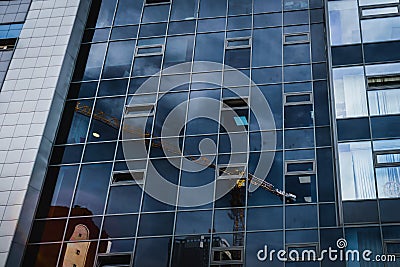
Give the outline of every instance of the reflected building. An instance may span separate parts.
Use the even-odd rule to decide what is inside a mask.
[[[400,215],[396,212],[400,196],[400,60],[399,0],[51,0],[35,1],[0,1],[0,179],[0,265],[37,267],[70,266],[198,267],[215,266],[255,267],[259,266],[310,267],[374,266],[365,262],[304,261],[300,262],[260,261],[256,254],[267,245],[270,250],[297,250],[336,248],[338,239],[346,238],[349,249],[369,249],[375,254],[400,254]],[[159,175],[169,182],[163,186],[154,186]],[[191,191],[186,188],[201,188],[211,184],[211,190]],[[398,262],[390,262],[387,267],[397,266]]]

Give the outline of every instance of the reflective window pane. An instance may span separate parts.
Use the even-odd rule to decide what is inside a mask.
[[[368,114],[365,87],[365,81],[363,69],[362,67],[351,67],[349,68],[338,68],[333,70],[334,89],[334,93],[336,110],[336,118],[340,118],[357,117],[364,116]]]
[[[174,0],[172,4],[171,17],[172,20],[182,20],[189,19],[197,17],[197,12],[198,0]]]
[[[200,17],[211,17],[224,16],[226,15],[227,1],[228,0],[200,0]]]
[[[99,78],[104,57],[106,49],[106,43],[98,43],[94,44],[86,44],[81,46],[78,57],[80,59],[75,70],[73,80],[77,81],[84,80],[96,80]]]
[[[109,214],[130,213],[137,212],[139,209],[141,196],[142,194],[142,189],[136,185],[130,186],[114,186],[110,188],[109,199],[108,198],[107,213]]]
[[[143,1],[141,0],[119,0],[117,11],[115,17],[114,25],[118,25],[135,24],[139,23],[142,7]]]
[[[118,42],[111,42],[109,46],[104,68],[103,73],[103,78],[114,78],[125,77],[129,76],[133,55],[135,45],[135,41],[122,41]]]
[[[108,164],[100,164],[86,165],[82,167],[80,174],[75,197],[73,205],[72,215],[81,215],[102,214],[107,192],[107,190],[110,178],[111,168],[111,164],[107,163]]]
[[[115,238],[130,237],[134,237],[136,232],[137,219],[138,215],[125,215],[123,216],[108,216],[104,218],[102,233],[102,238]]]
[[[168,19],[169,12],[170,6],[165,4],[161,4],[163,5],[151,5],[145,6],[143,14],[142,23],[157,22],[167,21]]]
[[[328,1],[330,35],[331,45],[338,45],[358,43],[361,41],[360,34],[360,30],[358,16],[358,8],[356,0],[343,0],[339,1]]]
[[[342,193],[342,197],[344,200],[367,199],[372,199],[376,197],[373,164],[371,146],[370,142],[356,142],[352,143],[345,143],[339,144],[339,154],[340,176]]]
[[[400,40],[400,31],[399,27],[400,21],[400,17],[394,17],[380,18],[374,19],[362,20],[361,23],[362,35],[364,43],[373,42],[377,42],[395,40]]]
[[[170,37],[167,39],[167,43],[165,51],[164,66],[167,67],[177,64],[186,62],[190,62],[192,60],[193,50],[194,39],[194,35],[187,35],[189,36],[184,36]]]
[[[383,115],[396,114],[400,114],[400,89],[388,89],[384,90],[369,91],[368,94],[369,105],[370,111],[370,115]]]

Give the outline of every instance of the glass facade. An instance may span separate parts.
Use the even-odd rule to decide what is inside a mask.
[[[145,267],[176,266],[347,266],[343,261],[264,262],[256,257],[266,244],[269,249],[282,250],[336,247],[336,240],[345,237],[351,249],[369,249],[376,254],[398,253],[400,217],[395,211],[400,191],[400,128],[399,103],[400,68],[398,64],[398,4],[395,0],[333,0],[93,0],[60,123],[22,265],[39,267],[64,266],[128,266]],[[180,190],[170,197],[175,205],[165,204],[142,190],[141,183],[158,171],[173,184],[187,187],[202,186],[215,180],[230,170],[249,173],[224,196],[203,206],[185,207],[178,204],[186,197]],[[260,160],[272,156],[273,160],[269,173],[263,179],[278,189],[296,196],[296,202],[278,196],[262,185],[254,191],[247,189]],[[262,106],[253,95],[256,85],[268,103],[274,120],[275,129],[264,128],[251,110]],[[162,124],[180,103],[187,103],[176,118],[186,125],[176,134],[162,135]],[[197,172],[188,172],[186,166],[202,156],[204,141],[212,144],[207,168]],[[121,121],[128,112],[136,122],[145,124],[145,131],[130,130],[128,141],[122,137],[128,130]],[[231,66],[249,77],[254,83],[226,83],[232,70],[225,66]],[[248,141],[249,154],[232,150],[231,136],[239,143]],[[150,92],[139,94],[141,86],[156,74],[157,82]],[[224,110],[228,105],[236,111],[232,128],[221,127],[230,117]],[[214,99],[224,104],[216,107],[195,104],[202,98]],[[200,61],[216,62],[215,69],[201,69]],[[276,135],[276,146],[265,148],[263,141]],[[208,113],[220,114],[216,122],[201,117]],[[129,156],[122,150],[127,143],[137,151]],[[382,266],[363,262],[354,262],[352,266]],[[179,72],[166,69],[185,62]],[[193,83],[211,75],[217,80]],[[182,85],[171,89],[176,80]],[[145,144],[145,152],[139,149],[141,143]],[[234,168],[227,163],[236,160]],[[218,180],[214,192],[219,190]]]

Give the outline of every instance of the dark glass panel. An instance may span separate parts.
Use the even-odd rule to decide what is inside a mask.
[[[266,14],[254,15],[254,27],[257,28],[264,27],[277,26],[281,26],[282,24],[282,13],[274,13],[270,14]]]
[[[304,81],[311,80],[311,66],[309,65],[302,65],[298,66],[288,66],[284,67],[284,81],[287,82],[300,81]]]
[[[283,61],[284,59],[284,64],[292,64],[309,63],[310,61],[310,45],[308,44],[295,44],[290,45],[286,45],[284,46],[284,50],[283,52],[284,56]]]
[[[339,46],[333,47],[331,48],[332,56],[332,65],[335,66],[340,65],[359,64],[363,62],[362,55],[362,50],[361,45],[349,45],[347,46]]]
[[[135,255],[134,266],[158,267],[163,266],[168,266],[170,256],[170,251],[171,247],[172,237],[167,237],[165,238],[158,238],[138,239],[137,242]]]
[[[276,67],[274,68],[267,68],[253,69],[252,72],[252,80],[257,84],[277,83],[281,83],[282,81],[282,68],[280,67]]]
[[[285,177],[285,191],[292,194],[296,195],[296,203],[315,203],[317,200],[316,183],[316,179],[315,175],[301,176],[294,176],[290,175]],[[310,169],[312,170],[312,165]],[[289,166],[288,169],[289,172]]]
[[[116,146],[116,142],[106,142],[108,143],[92,144],[87,144],[85,150],[84,156],[83,158],[83,162],[87,162],[106,161],[111,161],[113,160]]]
[[[282,28],[268,28],[266,29],[262,29],[254,30],[253,41],[253,59],[252,63],[253,67],[262,66],[267,66],[282,65]],[[269,2],[276,2],[274,1],[266,1]]]
[[[139,57],[135,58],[135,60],[133,70],[133,76],[149,76],[155,74],[161,70],[161,65],[162,57],[160,56],[148,56],[144,57]]]
[[[173,230],[174,218],[174,213],[159,213],[157,214],[142,214],[140,218],[139,229],[138,236],[148,236],[167,235],[171,235]]]
[[[116,140],[118,136],[119,127],[121,122],[120,122],[124,105],[124,97],[120,97],[116,98],[106,98],[98,99],[96,102],[89,132],[88,141],[95,142],[105,141],[110,140]]]
[[[168,33],[169,35],[180,34],[187,34],[194,33],[196,24],[195,20],[188,20],[190,21],[172,22],[170,23],[168,29]]]
[[[286,231],[286,237],[285,242],[288,244],[314,243],[318,243],[318,231],[316,230],[288,230],[290,231]],[[299,247],[299,252],[302,251],[303,245],[300,249]],[[307,244],[306,247],[310,247]],[[311,244],[310,246],[312,248],[313,248]]]
[[[195,212],[178,212],[177,215],[176,224],[175,235],[202,234],[211,232],[212,211],[197,211]]]
[[[173,65],[182,63],[187,62],[191,62],[193,53],[194,35],[187,35],[189,36],[184,36],[168,37],[165,52],[164,67],[169,67]]]
[[[213,18],[211,19],[206,19],[198,20],[197,32],[206,32],[223,31],[225,30],[226,20],[225,18]]]
[[[139,23],[139,22],[141,15],[143,0],[119,0],[117,11],[115,17],[114,25],[118,25],[135,24]]]
[[[319,82],[314,82],[314,93],[313,91],[314,99],[314,107],[315,111],[314,113],[316,126],[330,125],[330,120],[329,113],[330,115],[329,104],[328,88],[327,81],[317,81]]]
[[[114,186],[110,188],[110,190],[107,208],[107,213],[110,214],[129,213],[138,212],[142,193],[142,189],[136,185],[131,186]]]
[[[331,227],[336,226],[336,209],[335,204],[320,204],[319,207],[319,218],[320,222],[319,223],[321,227]]]
[[[137,220],[138,215],[124,215],[122,216],[109,216],[104,218],[102,233],[102,238],[115,238],[130,237],[134,237],[136,232]]]
[[[332,151],[328,147],[324,149],[317,149],[317,162],[318,184],[318,191],[319,201],[324,202],[335,201],[335,195],[334,182],[335,178],[333,176],[333,166]]]
[[[119,80],[102,81],[100,84],[99,90],[98,92],[98,96],[120,95],[125,95],[127,87],[128,81],[127,79],[117,79]]]
[[[289,228],[304,228],[317,227],[318,222],[317,213],[317,207],[314,205],[308,205],[306,206],[290,206],[286,207],[286,227]]]
[[[62,241],[64,233],[64,229],[66,224],[66,219],[61,219],[63,220],[56,220],[36,221],[34,222],[32,230],[29,241],[31,243],[55,242],[59,242]]]
[[[284,25],[299,24],[307,24],[309,20],[309,12],[308,10],[306,11],[299,11],[285,12],[284,15]]]
[[[70,99],[81,98],[85,98],[94,97],[96,94],[97,86],[97,82],[87,82],[83,83],[72,83],[69,90],[68,94],[68,98]]]
[[[110,30],[110,28],[103,28],[101,29],[91,29],[85,30],[82,41],[83,43],[90,42],[102,42],[107,41],[109,36]]]
[[[52,156],[50,162],[50,164],[62,164],[79,163],[80,161],[83,149],[83,145],[70,145],[68,146],[57,146],[53,148]]]
[[[83,44],[80,49],[78,56],[78,61],[74,72],[73,81],[97,80],[99,78],[107,46],[106,43],[98,43],[94,44]]]
[[[400,42],[396,41],[398,42],[386,42],[380,43],[364,44],[364,51],[365,61],[366,63],[383,62],[389,62],[393,61],[400,60],[400,56],[398,52],[400,49]]]
[[[228,20],[228,24],[227,29],[230,30],[242,29],[251,28],[252,26],[252,17],[250,16],[240,16],[238,17],[229,17]]]
[[[324,61],[326,61],[326,50],[325,37],[324,24],[320,23],[321,24],[311,24],[311,34],[312,54],[312,58],[313,62]]]
[[[93,107],[93,100],[82,100],[78,101],[68,101],[65,106],[62,119],[62,123],[59,128],[56,142],[57,144],[74,143],[81,143],[85,142],[88,127]]]
[[[399,137],[400,135],[400,127],[392,127],[395,125],[399,125],[400,123],[400,116],[381,116],[377,117],[373,117],[371,118],[371,122],[372,134],[373,138],[380,138],[395,137]]]
[[[285,128],[307,127],[313,125],[313,108],[312,104],[307,104],[309,105],[302,105],[286,106],[285,109],[285,116],[284,120],[285,124]]]
[[[379,221],[378,216],[378,208],[377,201],[343,201],[343,210],[344,222],[349,224],[353,224],[358,223],[356,224],[369,223],[378,223]]]
[[[354,119],[347,119],[337,120],[338,136],[339,141],[351,140],[370,139],[370,134],[369,119],[367,118],[358,118]]]
[[[227,1],[228,0],[200,0],[200,17],[211,17],[224,16],[226,15]]]
[[[248,205],[251,206],[281,204],[283,200],[269,191],[259,186],[256,191],[252,192],[248,192]],[[276,152],[275,154],[273,163],[267,177],[257,177],[273,184],[276,188],[283,189],[283,157],[282,152]],[[257,176],[258,175],[254,171],[257,165],[260,164],[260,153],[251,153],[249,161],[249,172]],[[271,157],[273,152],[264,152],[266,157]]]
[[[234,208],[230,209],[220,210],[215,210],[214,217],[213,232],[219,233],[224,232],[233,232],[239,235],[238,231],[239,232],[243,232],[245,229],[245,220],[246,222],[245,213],[245,209],[243,208]]]
[[[25,267],[52,267],[57,265],[58,256],[61,249],[61,244],[45,244],[41,245],[34,245],[28,246],[25,254],[24,259],[22,266]]]
[[[261,230],[266,230],[281,229],[283,226],[283,207],[271,207],[269,208],[252,208],[248,209],[247,214],[247,223],[248,231]]]
[[[250,48],[246,49],[231,49],[226,51],[225,61],[225,65],[226,64],[234,68],[249,68],[250,66]]]
[[[75,199],[73,205],[72,215],[83,215],[102,214],[105,201],[110,178],[111,169],[112,165],[109,163],[105,164],[96,164],[86,165],[82,166],[76,191]]]
[[[331,128],[329,127],[319,127],[317,128],[316,129],[316,144],[318,147],[325,146],[330,146],[331,144]]]
[[[112,33],[110,38],[111,40],[126,39],[137,38],[138,26],[126,26],[124,27],[117,27],[113,28]]]
[[[168,19],[170,6],[166,4],[162,4],[158,5],[149,5],[145,6],[143,14],[142,23],[158,22],[167,21]]]
[[[282,10],[282,0],[267,1],[265,0],[254,0],[254,13],[271,12],[278,12]]]
[[[261,261],[257,260],[257,254],[259,251],[264,249],[264,246],[267,246],[268,249],[267,254],[272,250],[278,251],[284,249],[283,238],[283,232],[259,232],[257,233],[247,233],[246,238],[246,266],[257,267],[267,266],[276,267],[282,267],[284,264],[276,259],[272,261],[268,261],[268,263]],[[267,2],[273,2],[272,0]]]
[[[314,133],[313,129],[301,129],[299,130],[287,130],[285,133],[285,148],[289,149],[298,148],[304,148],[313,147],[314,145]],[[303,136],[300,139],[299,136]]]
[[[125,41],[111,42],[109,45],[108,51],[102,76],[104,78],[114,78],[125,77],[129,76],[135,45],[135,41],[131,40],[129,41]]]
[[[224,33],[212,33],[210,34],[201,34],[197,35],[196,39],[195,58],[196,61],[209,61],[218,62],[222,63],[224,47]]]
[[[143,199],[143,203],[142,212],[155,211],[168,211],[175,210],[175,207],[161,202],[153,198],[147,194],[144,194]]]
[[[156,24],[147,24],[141,25],[140,32],[139,36],[142,37],[161,36],[166,34],[167,23],[158,23]]]
[[[229,0],[228,3],[228,15],[232,15],[249,14],[252,12],[252,1],[250,0]]]
[[[382,198],[379,202],[380,208],[380,218],[383,223],[395,223],[399,221],[400,221],[400,214],[397,212],[392,212],[398,208],[399,200],[400,199],[383,200]]]
[[[38,209],[36,216],[39,218],[48,217],[66,217],[68,214],[70,205],[77,176],[78,170],[78,166],[65,166],[61,167],[50,167],[48,170],[47,175]]]

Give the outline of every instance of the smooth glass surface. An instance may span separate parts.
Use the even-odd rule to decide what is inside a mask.
[[[371,146],[371,142],[355,142],[351,143],[345,143],[339,144],[339,155],[340,175],[342,194],[343,200],[345,200],[375,199],[376,195],[372,155]]]
[[[359,43],[361,40],[360,33],[360,29],[358,17],[358,6],[356,0],[342,0],[338,1],[329,1],[328,5],[330,35],[331,45],[339,45]]]
[[[371,19],[363,20],[361,22],[362,36],[364,43],[375,42],[381,42],[395,40],[400,40],[400,30],[399,26],[400,22],[400,17],[391,17]]]
[[[368,115],[367,102],[366,97],[364,72],[362,67],[349,67],[347,68],[339,68],[333,69],[334,94],[335,100],[336,114],[336,118],[360,117]]]

